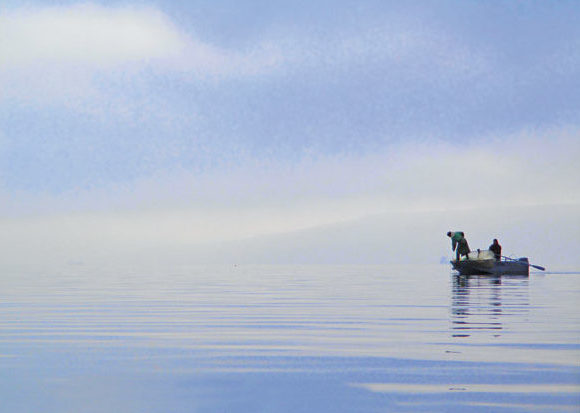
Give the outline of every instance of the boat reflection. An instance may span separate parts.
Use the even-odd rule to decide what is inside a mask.
[[[498,276],[480,275],[468,276],[452,275],[451,309],[451,321],[452,337],[467,337],[484,334],[488,336],[499,337],[509,324],[510,320],[517,322],[519,317],[527,313],[529,308],[529,278],[525,276]]]

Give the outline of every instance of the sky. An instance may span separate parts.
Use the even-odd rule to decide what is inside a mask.
[[[117,256],[149,257],[176,254],[185,261],[318,262],[332,263],[437,262],[450,251],[447,230],[463,229],[474,247],[485,247],[498,236],[506,253],[534,256],[548,264],[580,265],[580,175],[580,4],[574,1],[540,2],[318,0],[286,2],[272,1],[7,1],[0,4],[0,244],[5,260],[83,262]]]

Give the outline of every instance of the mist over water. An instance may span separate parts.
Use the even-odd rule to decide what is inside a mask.
[[[525,411],[531,406],[542,411],[563,412],[577,410],[580,387],[580,318],[576,310],[580,292],[580,274],[531,273],[530,277],[459,277],[451,274],[448,265],[420,266],[176,266],[170,267],[109,265],[94,267],[72,264],[56,270],[5,273],[1,279],[0,305],[3,314],[0,331],[1,396],[9,412],[42,411],[134,412],[301,411]]]

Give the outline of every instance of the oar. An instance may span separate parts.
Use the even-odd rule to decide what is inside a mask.
[[[510,257],[502,256],[502,258],[513,261],[519,263],[523,265],[527,265],[542,271],[545,271],[545,268],[541,266],[535,265],[511,258]]]

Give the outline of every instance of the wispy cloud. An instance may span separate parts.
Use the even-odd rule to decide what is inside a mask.
[[[94,210],[111,211],[190,211],[192,215],[209,211],[252,211],[279,210],[284,217],[293,211],[309,211],[308,220],[301,224],[299,216],[292,225],[303,226],[354,218],[375,213],[403,210],[446,209],[567,203],[580,203],[580,179],[574,162],[580,154],[580,130],[574,126],[535,131],[523,130],[508,136],[483,136],[475,143],[466,144],[434,140],[410,141],[389,145],[372,153],[352,154],[318,155],[295,160],[245,158],[222,168],[196,172],[181,168],[166,169],[148,177],[86,190],[75,190],[55,195],[38,195],[22,193],[3,205],[3,213],[12,215],[18,212],[31,213],[85,212]]]
[[[414,70],[425,69],[424,62],[429,62],[430,70],[450,70],[456,73],[481,70],[484,65],[482,56],[447,38],[444,33],[425,28],[385,22],[358,30],[333,30],[329,36],[298,32],[290,26],[274,31],[266,31],[261,39],[240,49],[233,49],[205,42],[196,37],[195,30],[180,28],[166,15],[158,9],[140,6],[108,7],[89,3],[82,5],[5,10],[0,15],[0,84],[4,90],[4,97],[30,98],[35,90],[37,99],[47,93],[52,99],[57,94],[77,96],[83,92],[94,98],[98,84],[109,77],[127,79],[127,73],[134,75],[143,69],[163,75],[180,76],[182,80],[216,79],[301,70],[359,65],[363,62],[385,62],[395,68],[417,66]]]
[[[163,14],[151,8],[109,8],[88,4],[78,6],[37,8],[23,8],[4,10],[0,15],[0,87],[3,91],[1,101],[52,107],[63,106],[80,109],[88,106],[81,104],[92,100],[96,102],[103,96],[98,83],[105,76],[123,76],[124,71],[135,70],[151,61],[167,59],[181,53],[187,41]]]
[[[110,8],[87,4],[82,6],[21,9],[4,12],[0,17],[0,56],[3,68],[33,66],[41,66],[45,64],[59,64],[66,65],[108,67],[132,61],[139,61],[144,59],[167,58],[180,53],[185,46],[186,41],[176,28],[164,15],[152,8]]]
[[[112,97],[104,87],[118,84],[121,80],[129,81],[131,85],[147,72],[192,78],[250,75],[262,72],[278,62],[278,53],[265,43],[244,51],[229,50],[203,42],[190,33],[186,33],[160,11],[151,7],[106,7],[94,4],[83,5],[6,10],[0,13],[0,87],[3,93],[0,100],[49,105],[62,104],[79,109],[87,105],[79,105],[79,100],[105,100]]]

